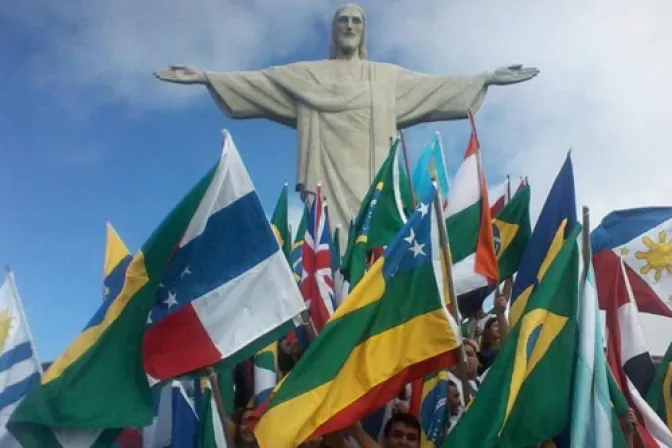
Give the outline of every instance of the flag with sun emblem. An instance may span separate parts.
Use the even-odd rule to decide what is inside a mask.
[[[39,384],[41,372],[41,366],[37,358],[28,326],[15,283],[13,273],[9,272],[6,280],[0,289],[0,359],[3,359],[0,363],[0,400],[0,446],[8,448],[21,446],[7,430],[6,425],[12,413],[28,391]]]
[[[572,380],[578,333],[577,312],[579,276],[579,254],[577,239],[582,225],[575,223],[550,264],[547,271],[526,302],[519,324],[514,327],[499,352],[476,396],[444,442],[443,447],[458,448],[477,447],[521,447],[536,446],[559,435],[569,424],[572,404],[571,400]],[[494,377],[498,381],[487,381]]]
[[[672,233],[672,207],[650,207],[615,211],[606,216],[601,223],[591,234],[591,243],[594,256],[593,260],[597,284],[609,281],[610,274],[622,259],[639,311],[664,316],[672,317]],[[604,310],[604,304],[599,305]]]

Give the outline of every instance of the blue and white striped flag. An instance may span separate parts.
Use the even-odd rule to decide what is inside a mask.
[[[13,273],[10,271],[0,290],[0,446],[4,448],[12,448],[21,446],[6,429],[6,425],[13,411],[29,390],[39,384],[42,370],[35,351],[33,342],[15,282]]]

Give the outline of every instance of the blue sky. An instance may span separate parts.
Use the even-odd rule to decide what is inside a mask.
[[[329,19],[339,1],[316,5],[306,0],[290,0],[275,4],[172,0],[159,6],[123,0],[78,1],[56,6],[43,0],[0,8],[0,52],[5,70],[0,90],[4,110],[0,114],[0,203],[4,212],[0,225],[0,260],[13,268],[41,359],[47,361],[60,354],[101,302],[105,223],[109,219],[132,251],[136,250],[194,182],[217,160],[221,149],[221,128],[230,130],[265,207],[270,213],[284,181],[295,182],[295,131],[262,120],[236,121],[223,117],[203,87],[167,85],[153,79],[151,71],[175,63],[193,63],[212,70],[243,70],[326,56]],[[670,53],[658,43],[672,38],[661,18],[670,12],[663,1],[636,17],[619,1],[612,11],[616,19],[603,18],[600,7],[585,7],[582,19],[572,19],[573,35],[567,35],[567,22],[578,3],[548,11],[524,0],[503,7],[494,1],[487,10],[463,2],[442,6],[435,2],[401,0],[389,3],[372,0],[363,3],[371,20],[370,58],[430,73],[477,73],[509,63],[523,62],[541,67],[540,78],[524,85],[490,91],[477,119],[489,184],[500,183],[506,174],[529,175],[533,188],[533,216],[539,208],[568,148],[573,145],[580,203],[591,205],[596,210],[594,224],[610,209],[669,202],[658,186],[667,184],[671,156],[667,147],[672,137],[662,117],[669,116],[671,62],[661,55]],[[413,161],[437,128],[443,132],[449,175],[456,171],[466,144],[466,122],[415,127],[406,134]],[[647,182],[636,187],[624,180],[633,175],[647,175]],[[648,160],[632,149],[647,147]],[[624,60],[642,79],[624,70]],[[635,109],[638,116],[622,120]]]

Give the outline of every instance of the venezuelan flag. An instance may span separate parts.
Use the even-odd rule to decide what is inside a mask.
[[[318,336],[294,368],[275,389],[266,412],[254,430],[261,447],[296,447],[304,441],[348,427],[394,398],[407,383],[454,364],[458,360],[459,328],[447,311],[442,278],[438,235],[439,223],[433,206],[437,191],[434,187],[393,241],[332,316]]]
[[[513,286],[509,316],[511,328],[518,323],[530,297],[537,285],[543,278],[552,262],[559,252],[568,235],[577,223],[574,180],[572,162],[569,153],[550,191],[521,260],[517,275]]]

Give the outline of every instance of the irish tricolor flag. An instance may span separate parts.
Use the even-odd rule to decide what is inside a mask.
[[[448,197],[448,207],[446,213],[446,220],[451,248],[456,295],[460,295],[496,283],[498,279],[498,269],[493,240],[492,221],[486,181],[481,165],[479,143],[471,115],[472,131],[463,161],[453,181]]]

